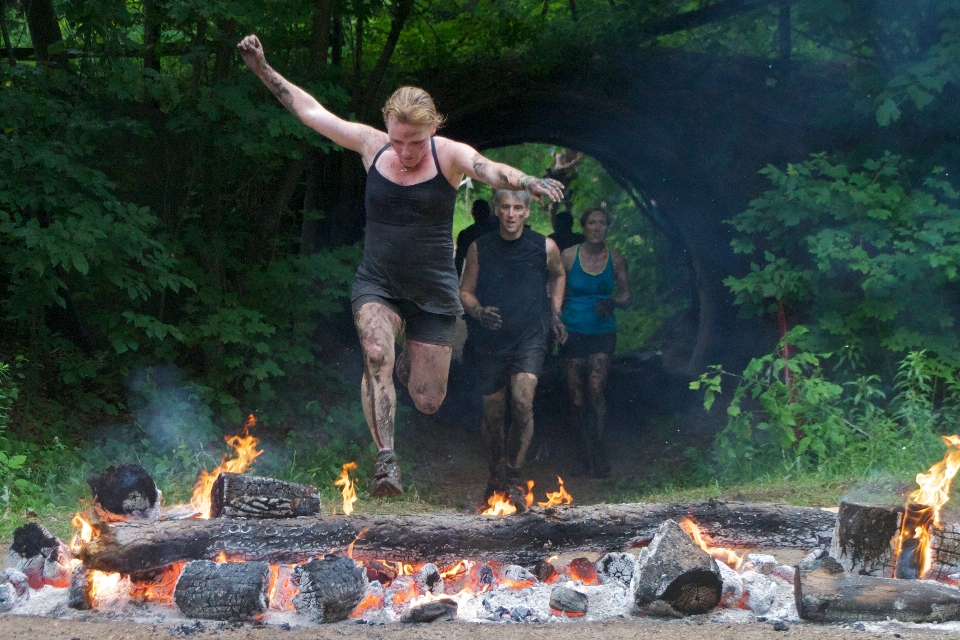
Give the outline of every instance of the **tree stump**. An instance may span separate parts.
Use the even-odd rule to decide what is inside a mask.
[[[234,473],[220,473],[211,490],[211,518],[247,518],[268,519],[291,518],[320,514],[322,501],[316,487],[268,478]]]
[[[294,605],[298,613],[305,615],[318,622],[329,623],[346,619],[365,596],[367,582],[365,570],[348,557],[329,555],[321,560],[315,559],[297,567],[294,572],[294,580],[298,582],[300,591],[294,599]]]
[[[796,606],[799,616],[804,619],[819,622],[883,621],[889,618],[906,622],[942,622],[960,619],[960,589],[930,580],[902,580],[837,572],[826,567],[809,572],[797,569],[794,584]]]
[[[899,534],[904,510],[903,506],[893,507],[847,502],[841,502],[839,509],[836,526],[830,548],[830,555],[839,562],[845,571],[856,574],[884,577],[894,577],[894,558],[896,539]]]
[[[122,464],[117,466],[112,465],[100,474],[92,474],[86,479],[91,489],[95,511],[100,520],[111,522],[123,521],[129,518],[155,519],[159,514],[160,493],[154,481],[143,466],[135,464]]]
[[[230,562],[218,564],[211,561],[201,560],[185,564],[174,590],[174,603],[186,617],[228,621],[249,621],[266,612],[269,606],[268,592],[271,570],[268,562]]]
[[[662,525],[650,545],[641,552],[631,585],[636,612],[645,614],[678,617],[709,612],[719,604],[722,596],[722,581],[716,561],[705,551],[698,546],[676,522],[667,519]]]

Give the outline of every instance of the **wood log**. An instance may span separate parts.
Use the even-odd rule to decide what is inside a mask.
[[[89,475],[87,482],[90,487],[97,516],[103,521],[121,521],[131,518],[155,519],[159,514],[161,495],[154,481],[145,468],[137,464],[110,465],[103,473]]]
[[[893,577],[895,545],[900,529],[904,510],[903,506],[894,507],[848,502],[841,502],[839,509],[836,528],[831,542],[830,555],[839,562],[845,571],[856,574],[884,577]]]
[[[211,490],[211,518],[248,518],[271,519],[292,518],[319,514],[321,510],[321,501],[319,493],[315,487],[268,478],[234,473],[220,473]]]
[[[186,617],[228,621],[248,621],[266,612],[269,605],[268,595],[270,576],[270,567],[268,562],[230,562],[218,564],[207,560],[198,560],[185,565],[174,590],[174,603]]]
[[[94,606],[94,601],[92,589],[91,571],[82,565],[77,565],[72,573],[70,585],[68,591],[68,607],[78,610],[91,610]]]
[[[293,603],[298,613],[306,615],[317,622],[330,623],[346,619],[361,601],[366,593],[367,582],[365,570],[348,557],[328,555],[322,559],[313,559],[295,569],[294,578],[299,585],[299,592],[294,598]]]
[[[552,589],[549,601],[549,606],[556,615],[565,615],[569,617],[578,617],[584,615],[588,610],[588,598],[586,594],[564,586],[559,586]]]
[[[46,584],[61,588],[70,585],[72,557],[66,545],[39,524],[30,522],[19,527],[14,531],[12,543],[8,553],[9,562],[13,567],[27,576],[29,586],[33,589],[39,589]]]
[[[709,501],[686,504],[638,504],[535,508],[520,516],[497,517],[459,514],[360,515],[269,520],[198,520],[97,524],[98,533],[79,554],[86,567],[109,572],[135,573],[179,561],[216,558],[222,551],[232,559],[295,563],[354,544],[353,557],[365,560],[378,558],[412,563],[433,562],[443,567],[466,557],[527,566],[561,551],[608,552],[646,544],[666,518],[691,516],[714,544],[730,547],[810,548],[828,543],[834,527],[835,514],[820,509],[773,505]]]
[[[401,619],[403,622],[424,623],[428,623],[440,620],[455,620],[457,616],[458,606],[457,602],[448,598],[443,598],[432,601],[413,607],[406,612]]]
[[[818,622],[843,622],[896,620],[908,622],[942,622],[960,619],[960,589],[930,580],[901,580],[889,578],[855,575],[844,572],[833,572],[827,567],[810,572],[797,570],[794,582],[794,590],[797,610],[801,618]]]
[[[676,522],[667,519],[663,524],[650,545],[642,551],[637,563],[631,585],[635,611],[644,614],[676,617],[705,613],[713,609],[720,603],[722,595],[722,579],[716,562],[712,556],[698,546]]]

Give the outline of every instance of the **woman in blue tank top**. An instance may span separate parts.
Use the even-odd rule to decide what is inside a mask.
[[[591,208],[580,219],[585,241],[562,252],[561,259],[567,272],[566,292],[562,320],[568,331],[567,341],[559,348],[559,354],[564,360],[571,402],[575,433],[580,435],[582,456],[571,471],[574,476],[592,475],[596,477],[608,477],[610,470],[601,440],[606,416],[604,388],[616,344],[616,319],[613,313],[615,308],[627,308],[630,300],[628,268],[621,254],[607,245],[606,241],[610,220],[605,208]]]
[[[395,388],[393,383],[394,365],[420,412],[435,413],[445,397],[456,319],[462,314],[452,239],[452,223],[457,187],[465,175],[496,188],[527,191],[538,203],[543,196],[555,201],[562,199],[562,184],[555,180],[534,178],[510,166],[488,160],[468,145],[435,135],[442,120],[427,92],[415,87],[402,87],[394,92],[382,110],[386,132],[358,122],[345,121],[324,108],[316,99],[268,66],[259,38],[249,34],[237,46],[246,65],[300,121],[346,149],[358,152],[368,173],[365,199],[367,220],[364,253],[352,294],[352,307],[364,357],[361,396],[364,414],[378,450],[370,496],[391,497],[403,492],[394,445]],[[404,334],[404,352],[395,358],[395,340]]]

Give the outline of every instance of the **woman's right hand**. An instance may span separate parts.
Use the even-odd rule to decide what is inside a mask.
[[[266,64],[263,48],[261,43],[256,35],[248,35],[239,42],[237,47],[243,60],[250,70],[259,75],[259,73]]]

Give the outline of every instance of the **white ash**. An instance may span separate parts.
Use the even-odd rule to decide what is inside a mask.
[[[745,571],[741,577],[746,598],[745,602],[748,607],[758,615],[767,614],[773,606],[776,598],[777,592],[776,586],[772,578],[753,571]]]
[[[729,567],[726,563],[718,562],[717,564],[722,582],[721,601],[720,606],[732,607],[737,605],[742,596],[744,587],[741,576],[733,569]]]
[[[437,566],[432,563],[427,563],[418,571],[415,580],[416,583],[421,592],[437,595],[442,595],[445,593],[444,588],[444,581]]]
[[[551,591],[556,584],[550,585],[539,583],[526,589],[511,589],[502,587],[486,593],[461,597],[459,601],[458,619],[470,621],[515,621],[511,614],[520,606],[529,613],[521,618],[525,621],[552,621],[573,622],[577,620],[596,620],[623,615],[628,612],[631,601],[625,590],[617,584],[585,586],[576,581],[568,581],[565,585],[586,594],[588,598],[588,612],[580,618],[557,617],[551,613],[549,603]]]
[[[787,565],[777,565],[771,573],[771,575],[787,582],[792,585],[795,579],[795,568]]]
[[[619,583],[625,588],[629,586],[635,569],[637,564],[637,558],[633,554],[625,553],[608,553],[599,559],[596,564],[598,575],[602,584]]]
[[[776,558],[772,555],[755,553],[751,553],[746,556],[746,560],[749,565],[752,565],[752,570],[764,575],[769,575],[778,564]]]
[[[521,583],[526,582],[535,583],[538,581],[535,575],[526,569],[518,565],[508,565],[503,568],[502,574],[504,579],[517,583]]]

